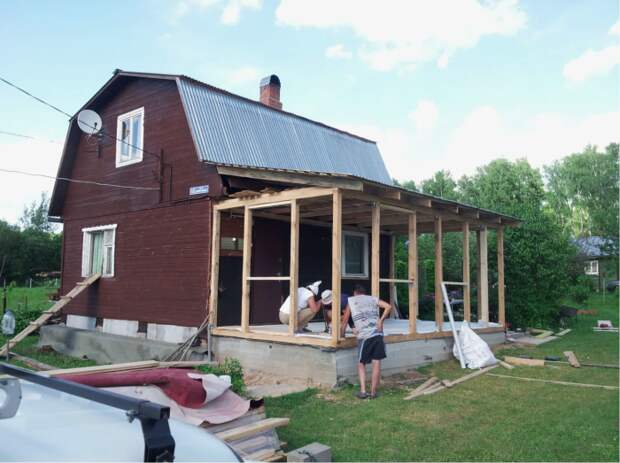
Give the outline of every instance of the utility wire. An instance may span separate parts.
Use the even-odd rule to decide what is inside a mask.
[[[55,140],[48,139],[48,140],[36,137],[18,133],[0,130],[0,135],[6,135],[11,136],[28,139],[47,142],[55,144],[62,144],[62,142]]]
[[[29,176],[46,178],[61,181],[84,184],[88,184],[100,186],[111,187],[123,189],[138,190],[159,191],[160,188],[150,187],[127,186],[123,185],[113,184],[84,180],[73,179],[64,177],[59,177],[43,174],[24,171],[0,168],[0,172],[19,174]]]
[[[43,99],[36,96],[26,90],[15,84],[0,76],[0,80],[11,87],[28,96],[45,105],[61,114],[67,116],[70,120],[75,117],[65,111],[50,103],[49,103]],[[104,131],[100,131],[103,135],[113,139],[137,150],[155,157],[158,159],[161,157],[158,154],[152,153],[115,136],[109,134]],[[80,121],[81,123],[94,130],[101,129],[90,125],[83,121]]]

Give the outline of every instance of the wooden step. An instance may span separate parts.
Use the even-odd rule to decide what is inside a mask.
[[[289,418],[268,418],[258,422],[224,431],[214,434],[219,438],[228,442],[237,440],[272,429],[282,426],[285,426],[289,424]]]

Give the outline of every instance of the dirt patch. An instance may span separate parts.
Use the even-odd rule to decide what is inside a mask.
[[[248,395],[255,398],[262,397],[276,397],[296,392],[300,392],[312,387],[318,387],[312,381],[305,379],[291,377],[287,377],[270,374],[256,370],[246,370],[244,373],[244,379]]]

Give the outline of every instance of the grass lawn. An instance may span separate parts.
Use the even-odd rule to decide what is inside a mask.
[[[402,389],[383,390],[379,399],[372,401],[360,401],[354,397],[357,386],[330,393],[312,390],[267,400],[267,410],[270,416],[286,416],[291,418],[290,424],[278,431],[281,439],[288,442],[288,448],[293,449],[317,441],[331,446],[334,460],[341,461],[475,461],[619,461],[619,395],[617,390],[594,389],[514,380],[483,375],[449,390],[407,401],[402,400],[408,390]],[[618,297],[593,295],[583,308],[598,309],[598,316],[580,315],[571,325],[573,331],[561,338],[538,347],[522,348],[506,347],[497,352],[497,356],[525,354],[542,359],[547,355],[563,356],[563,351],[571,349],[582,362],[619,364],[618,334],[592,332],[597,319],[609,319],[618,327]],[[517,367],[512,370],[497,368],[492,372],[506,375],[618,386],[619,370],[583,367],[578,369],[567,366],[546,366],[542,367]],[[441,378],[456,378],[465,374],[455,361],[447,361],[419,369],[426,374],[433,374]]]

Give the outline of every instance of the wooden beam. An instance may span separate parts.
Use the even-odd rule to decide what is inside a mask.
[[[236,167],[218,166],[217,168],[219,175],[225,175],[269,181],[277,183],[282,183],[323,187],[334,188],[343,188],[361,191],[363,188],[361,180],[342,178],[329,175],[311,174],[306,174],[291,172],[272,171],[261,169],[256,169]]]
[[[217,310],[219,291],[219,271],[220,247],[221,213],[215,209],[213,212],[212,232],[211,255],[211,266],[209,294],[209,312],[210,322],[215,328],[217,325]]]
[[[497,258],[498,280],[498,321],[500,325],[505,326],[506,321],[505,318],[505,279],[504,256],[504,227],[500,226],[497,230]]]
[[[435,290],[434,294],[435,298],[435,320],[438,331],[443,331],[443,300],[441,284],[443,280],[443,266],[442,243],[442,217],[436,217],[435,222],[435,231],[434,235],[435,241]]]
[[[395,246],[396,236],[392,234],[389,239],[389,281],[389,302],[392,307],[394,307],[396,302],[395,297],[395,262]],[[380,280],[380,282],[384,280]]]
[[[462,227],[463,233],[462,251],[463,255],[463,259],[462,263],[463,269],[463,283],[465,283],[463,290],[464,320],[469,322],[471,319],[471,301],[470,278],[469,240],[469,222],[464,222]]]
[[[304,199],[331,195],[333,190],[329,188],[311,187],[297,188],[271,193],[261,193],[258,197],[244,198],[235,198],[223,200],[214,205],[216,210],[225,210],[248,206],[268,205],[272,203],[276,204],[285,201],[289,201],[293,199]]]
[[[291,200],[290,231],[290,292],[289,325],[289,335],[294,336],[297,326],[297,305],[298,307],[297,295],[299,275],[299,266],[298,262],[299,250],[299,205],[296,199]]]
[[[479,282],[478,286],[479,300],[479,306],[478,310],[479,316],[479,321],[485,323],[489,323],[489,309],[488,290],[489,286],[488,281],[488,251],[487,242],[488,232],[486,228],[479,230],[478,235],[479,259],[478,263],[479,271]]]
[[[337,347],[340,336],[340,310],[341,288],[341,269],[342,247],[342,191],[337,189],[333,193],[332,235],[332,329],[332,346]]]
[[[381,219],[380,204],[376,201],[372,206],[372,210],[371,215],[372,219],[371,246],[371,295],[375,297],[380,297],[380,281],[379,283],[380,275],[380,225]]]
[[[409,334],[416,333],[417,328],[416,326],[418,310],[418,275],[417,271],[418,265],[417,238],[417,214],[414,212],[409,214],[408,227],[408,237],[409,241],[408,254],[408,278],[414,282],[410,284],[408,289],[409,307]]]
[[[241,312],[241,327],[243,332],[247,333],[249,328],[250,310],[250,280],[247,278],[250,277],[251,271],[252,239],[253,218],[252,216],[253,212],[247,205],[244,209],[244,236],[242,270],[242,289]]]

